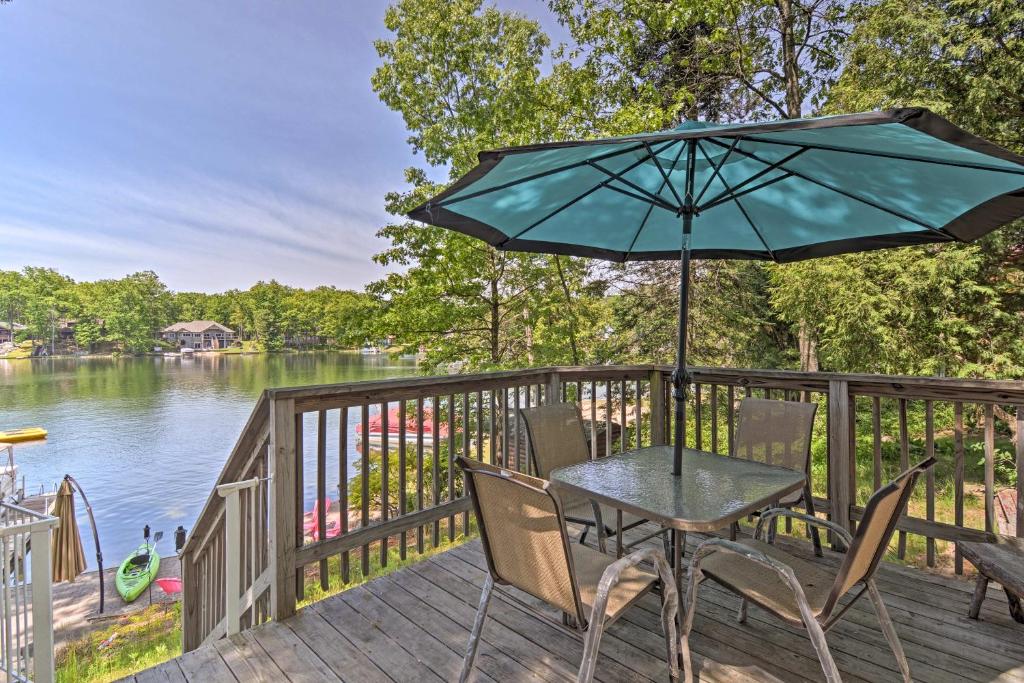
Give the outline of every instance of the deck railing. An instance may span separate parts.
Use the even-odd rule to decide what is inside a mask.
[[[51,683],[54,679],[54,664],[51,567],[50,562],[51,534],[58,521],[55,517],[31,511],[16,505],[0,502],[0,571],[2,575],[0,586],[0,669],[5,675],[4,680],[22,682]]]
[[[392,563],[426,553],[471,530],[472,521],[458,469],[447,465],[458,454],[529,472],[525,431],[517,418],[519,408],[565,399],[580,403],[593,457],[640,446],[666,443],[672,427],[670,368],[659,366],[600,366],[535,369],[266,390],[254,410],[181,554],[184,584],[183,643],[185,649],[270,619],[290,617],[304,594],[308,572],[326,590],[332,579],[346,582]],[[926,479],[924,507],[899,522],[898,555],[907,554],[907,538],[924,537],[928,564],[936,563],[936,541],[983,538],[996,528],[996,468],[1009,480],[1016,472],[1016,533],[1022,534],[1024,458],[1020,435],[1009,457],[997,461],[996,432],[1024,434],[1024,382],[694,368],[687,414],[688,439],[691,446],[725,454],[731,450],[740,398],[751,395],[820,402],[813,483],[818,509],[849,529],[859,520],[867,493],[916,457],[935,454],[953,470],[953,520],[936,519],[937,490],[934,472]],[[975,432],[982,435],[984,520],[971,518],[977,486],[965,476],[973,464]],[[898,448],[898,458],[882,457],[891,448]]]

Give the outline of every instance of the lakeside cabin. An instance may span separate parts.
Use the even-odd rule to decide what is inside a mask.
[[[25,326],[18,323],[13,323],[13,331],[11,328],[9,322],[4,321],[0,321],[0,344],[13,342],[16,334],[20,331],[25,329]]]
[[[191,321],[172,324],[161,331],[162,338],[180,347],[185,347],[198,350],[227,348],[236,340],[236,331],[214,321]]]

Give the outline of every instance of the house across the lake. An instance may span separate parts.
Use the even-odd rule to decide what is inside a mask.
[[[0,344],[6,343],[14,341],[14,336],[20,331],[25,329],[25,326],[17,323],[13,323],[13,332],[10,327],[10,323],[5,321],[0,321]]]
[[[186,347],[198,350],[227,348],[236,338],[236,332],[227,327],[214,321],[206,321],[179,322],[164,328],[161,333],[163,338],[179,347]]]

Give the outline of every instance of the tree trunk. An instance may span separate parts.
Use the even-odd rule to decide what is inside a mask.
[[[576,329],[577,321],[575,312],[572,305],[572,297],[561,265],[560,256],[554,255],[554,259],[563,292],[566,300],[567,312],[569,316],[569,339],[573,365],[579,365],[579,357],[576,336]]]
[[[799,326],[798,339],[798,344],[800,360],[800,370],[806,372],[816,372],[820,369],[816,350],[816,342],[812,331],[807,323],[802,321]]]
[[[499,334],[500,330],[500,308],[498,288],[498,281],[493,278],[490,282],[490,345],[491,361],[496,364],[500,358]]]
[[[795,18],[793,11],[793,0],[776,0],[776,6],[779,12],[783,71],[785,78],[785,104],[788,118],[799,118],[801,114],[802,99],[800,90],[799,75],[799,67],[797,63],[794,26]]]

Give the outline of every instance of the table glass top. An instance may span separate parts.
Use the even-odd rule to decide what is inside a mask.
[[[692,530],[716,530],[748,513],[803,487],[805,475],[785,468],[688,449],[684,450],[681,477],[672,476],[672,446],[653,446],[558,469],[551,473],[552,486],[587,493],[606,503],[618,502],[625,509],[680,528]]]

